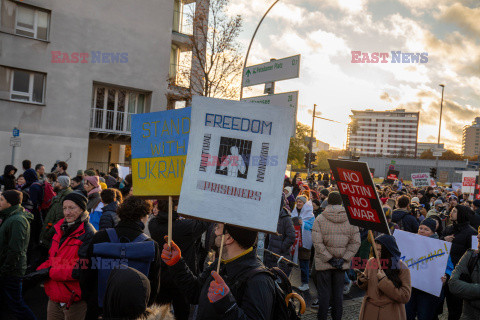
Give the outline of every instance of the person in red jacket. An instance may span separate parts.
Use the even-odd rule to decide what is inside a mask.
[[[80,270],[86,261],[87,248],[95,232],[94,227],[89,223],[88,214],[86,211],[87,203],[87,198],[80,194],[76,193],[70,193],[63,199],[63,210],[65,218],[60,220],[54,227],[55,233],[53,237],[48,260],[39,266],[37,270],[48,269],[49,280],[44,285],[46,294],[49,298],[47,309],[47,318],[50,320],[71,319],[69,320],[84,319],[86,314],[87,306],[86,302],[82,298],[82,291],[79,282],[80,274]]]

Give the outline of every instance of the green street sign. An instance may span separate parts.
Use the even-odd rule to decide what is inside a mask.
[[[299,77],[300,63],[301,54],[277,60],[274,60],[261,64],[251,66],[244,68],[243,73],[244,75],[242,85],[245,87],[271,82],[290,79]]]

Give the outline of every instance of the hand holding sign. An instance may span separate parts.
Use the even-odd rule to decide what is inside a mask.
[[[210,286],[208,292],[208,298],[211,303],[215,303],[229,294],[230,290],[223,279],[217,272],[213,271],[211,273],[212,277],[213,275],[214,281],[211,281]]]

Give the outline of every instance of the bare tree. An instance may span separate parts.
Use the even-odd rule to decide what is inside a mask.
[[[240,90],[240,85],[243,63],[243,56],[240,54],[241,46],[237,39],[242,29],[242,17],[239,15],[233,17],[228,15],[226,11],[230,0],[210,0],[207,28],[194,28],[197,33],[192,39],[192,50],[191,55],[186,55],[182,60],[182,65],[192,65],[191,70],[179,70],[179,76],[184,80],[190,83],[190,95],[197,95],[228,99],[238,99]],[[198,14],[191,13],[191,17],[194,26],[201,26],[202,22],[198,20]],[[195,60],[197,61],[197,67],[191,62]]]

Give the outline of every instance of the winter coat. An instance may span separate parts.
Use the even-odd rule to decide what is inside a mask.
[[[457,265],[461,258],[467,250],[471,248],[471,242],[472,236],[477,234],[476,230],[472,228],[468,222],[465,222],[453,225],[446,228],[443,233],[443,238],[450,235],[454,235],[454,239],[452,240],[452,244],[450,254],[453,264]]]
[[[15,190],[15,174],[18,170],[12,165],[6,165],[4,169],[4,173],[0,178],[0,185],[4,185],[4,191],[11,190]],[[14,170],[14,174],[12,175],[9,173],[13,170]]]
[[[96,315],[101,311],[98,308],[98,273],[96,269],[87,268],[84,273],[81,284],[83,292],[85,292],[89,310],[87,314]],[[129,220],[120,221],[115,228],[117,235],[121,242],[129,242],[135,240],[139,235],[143,233],[144,225],[141,221],[134,222]],[[151,290],[149,301],[149,306],[153,303],[159,290],[161,268],[160,259],[161,252],[158,243],[155,241],[155,257],[150,266],[148,278],[150,280]],[[88,247],[87,254],[88,261],[92,261],[94,245],[100,243],[110,242],[110,238],[105,230],[99,230],[94,236]],[[93,312],[90,310],[96,310]]]
[[[322,214],[315,219],[312,235],[313,242],[315,249],[315,264],[316,270],[324,270],[335,269],[328,261],[333,258],[342,258],[344,261],[342,269],[346,270],[350,268],[350,262],[357,252],[361,244],[360,237],[359,228],[350,224],[343,205],[328,205]]]
[[[22,277],[25,273],[27,265],[27,249],[30,237],[30,223],[33,219],[33,215],[25,210],[21,205],[14,205],[0,212],[0,277]]]
[[[106,175],[104,178],[108,188],[113,188],[117,182],[117,180],[111,175]]]
[[[90,213],[96,208],[101,201],[100,192],[95,192],[88,195],[87,211]]]
[[[243,295],[240,294],[241,288],[234,284],[241,279],[251,270],[263,267],[262,263],[257,259],[256,254],[252,247],[239,256],[226,261],[222,260],[219,274],[223,278],[230,289],[230,293],[222,299],[214,303],[210,302],[207,295],[210,283],[214,280],[210,272],[215,270],[218,262],[217,260],[199,276],[195,277],[187,267],[183,259],[169,268],[176,284],[185,295],[188,302],[195,305],[198,304],[197,320],[232,320],[243,319],[268,320],[272,318],[275,296],[274,281],[270,276],[264,273],[257,274],[249,279],[243,287]]]
[[[72,192],[72,190],[69,186],[68,188],[60,190],[57,195],[52,199],[51,205],[44,220],[44,222],[40,236],[40,242],[44,247],[50,248],[52,239],[55,233],[54,227],[57,222],[61,220],[64,216],[63,209],[63,200],[68,194]]]
[[[472,281],[471,283],[461,280],[461,274],[469,275],[468,264],[474,252],[474,250],[469,249],[463,256],[455,268],[448,283],[448,286],[451,293],[456,296],[463,299],[463,310],[461,320],[475,320],[480,319],[480,286],[479,288],[480,280],[480,259],[478,259],[471,274],[470,274]]]
[[[102,208],[102,214],[100,218],[99,225],[99,230],[101,230],[109,228],[114,228],[118,223],[120,219],[119,218],[117,214],[118,204],[115,200],[113,202],[107,205]]]
[[[399,277],[402,284],[400,288],[396,288],[393,283],[386,277],[379,281],[377,277],[378,269],[375,258],[371,258],[368,262],[365,271],[357,277],[360,289],[366,290],[360,311],[359,320],[381,320],[385,319],[394,320],[406,320],[405,304],[409,301],[412,291],[410,272],[407,266],[401,261],[398,263],[401,264]]]
[[[88,197],[88,194],[84,188],[84,187],[83,183],[80,183],[80,184],[73,188],[73,192],[75,192],[81,194],[86,197]]]
[[[417,220],[417,219],[404,209],[397,209],[393,211],[392,218],[392,222],[393,222],[399,225],[402,230],[413,233],[417,233],[418,232],[419,224]]]
[[[73,301],[80,301],[83,297],[79,282],[80,276],[80,269],[85,265],[88,246],[94,235],[95,230],[88,220],[88,215],[85,211],[72,226],[63,225],[65,220],[61,219],[54,227],[55,233],[53,237],[48,259],[36,269],[38,270],[50,268],[49,275],[50,279],[44,284],[45,291],[50,300],[60,303],[68,303],[73,297]]]
[[[274,234],[269,235],[269,243],[267,249],[288,259],[291,259],[290,251],[293,244],[295,240],[295,231],[291,217],[289,213],[283,208],[280,213],[279,219],[277,225],[277,231],[278,235]],[[278,259],[274,259],[275,261]]]

